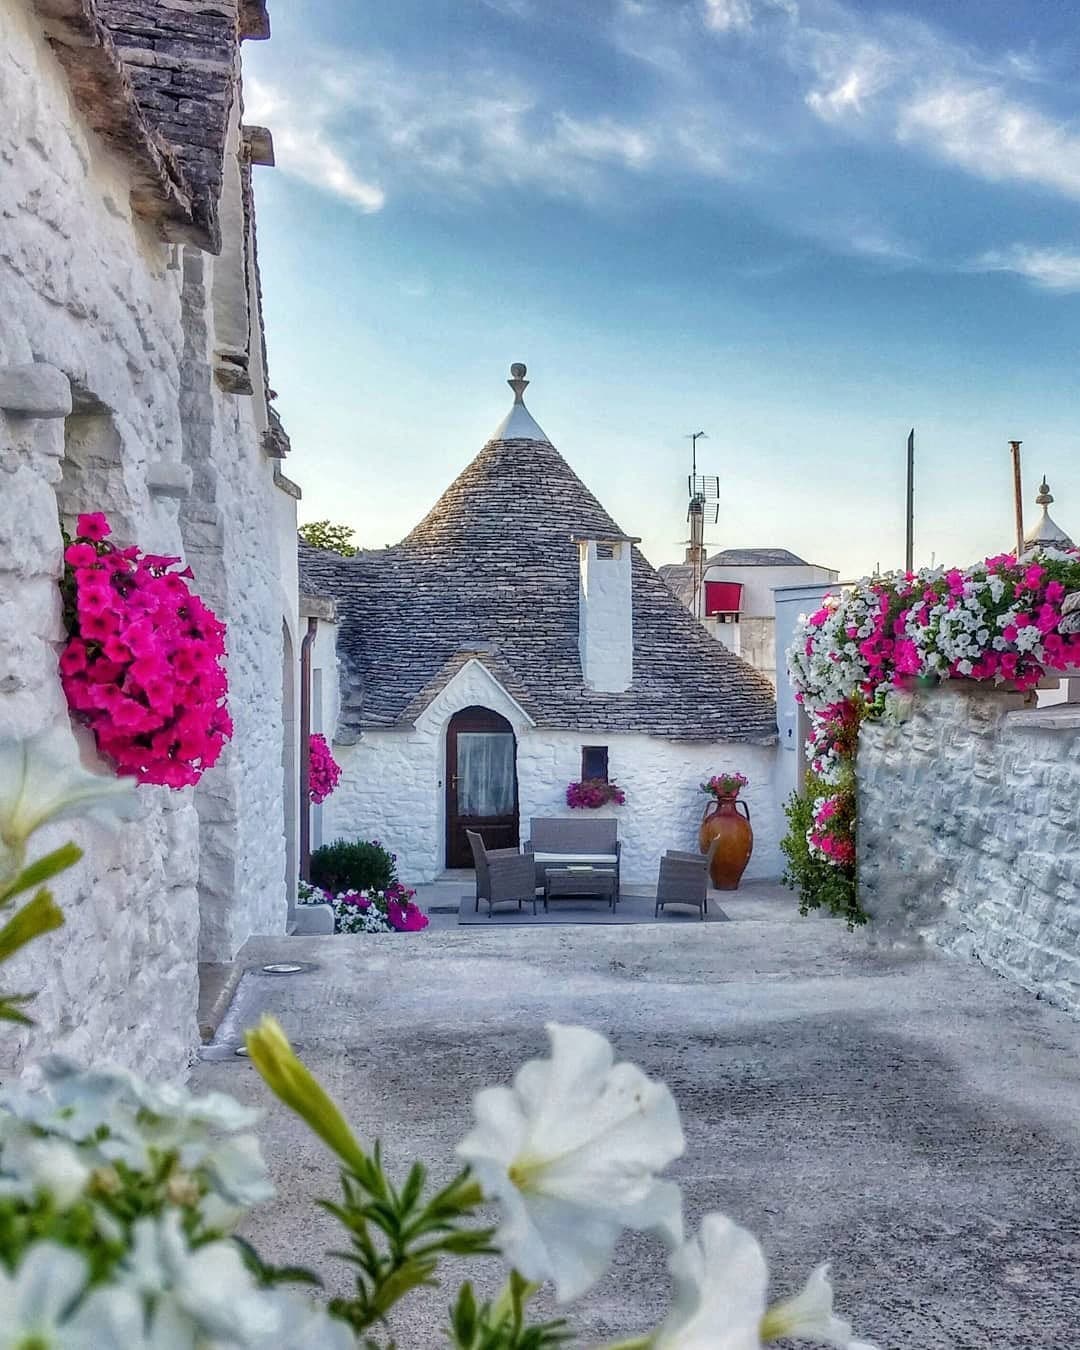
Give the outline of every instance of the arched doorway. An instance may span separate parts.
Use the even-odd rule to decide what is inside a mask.
[[[487,708],[472,706],[455,714],[448,725],[446,744],[446,865],[451,868],[472,867],[472,857],[465,831],[469,829],[480,833],[487,848],[517,847],[519,839],[516,739],[511,725],[504,717]]]

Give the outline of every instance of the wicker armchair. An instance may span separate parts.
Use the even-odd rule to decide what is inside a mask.
[[[718,840],[714,840],[707,854],[670,850],[661,858],[654,915],[658,917],[665,905],[673,904],[697,907],[703,921],[708,911],[709,869]]]
[[[531,856],[523,855],[516,849],[486,850],[480,834],[467,830],[466,834],[472,851],[476,873],[476,912],[482,899],[487,900],[489,918],[495,904],[517,901],[519,910],[525,900],[531,901],[536,914],[536,888],[535,865]]]

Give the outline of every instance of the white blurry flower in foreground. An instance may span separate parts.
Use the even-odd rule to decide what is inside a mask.
[[[56,1209],[64,1213],[82,1197],[92,1170],[80,1156],[76,1146],[63,1139],[38,1137],[20,1123],[0,1112],[0,1196],[17,1196],[30,1202],[41,1192],[48,1192]]]
[[[657,1229],[674,1245],[682,1239],[681,1195],[676,1184],[658,1180],[656,1174],[684,1151],[684,1139],[677,1108],[669,1089],[626,1061],[615,1065],[611,1044],[601,1035],[589,1029],[548,1023],[551,1058],[530,1060],[518,1071],[512,1088],[496,1087],[477,1092],[474,1104],[477,1125],[458,1146],[457,1153],[472,1166],[486,1193],[500,1200],[503,1213],[496,1240],[505,1259],[530,1281],[553,1280],[560,1303],[578,1297],[605,1272],[622,1228]]]
[[[261,1344],[260,1338],[271,1338],[278,1329],[281,1316],[257,1289],[235,1243],[217,1240],[191,1251],[183,1231],[179,1214],[174,1209],[154,1218],[144,1218],[136,1222],[127,1278],[127,1286],[150,1298],[154,1305],[154,1330],[162,1338],[166,1328],[173,1332],[177,1345],[202,1345],[202,1339],[219,1338],[228,1344]]]
[[[872,1345],[852,1339],[851,1326],[833,1315],[827,1265],[816,1268],[801,1293],[766,1310],[768,1267],[762,1250],[754,1236],[722,1214],[710,1213],[703,1218],[699,1235],[674,1251],[668,1265],[675,1283],[671,1312],[651,1343],[650,1350],[756,1350],[764,1344],[783,1338],[811,1340],[850,1350],[876,1350]]]
[[[784,1338],[810,1340],[838,1347],[842,1350],[876,1350],[871,1344],[853,1339],[851,1324],[836,1316],[833,1311],[833,1292],[829,1277],[829,1263],[824,1263],[814,1269],[801,1292],[770,1307],[762,1323],[762,1341]]]
[[[87,1283],[88,1269],[84,1258],[69,1249],[47,1241],[30,1247],[13,1276],[0,1267],[0,1350],[103,1350],[136,1350],[143,1345],[141,1303],[133,1293],[120,1289],[99,1289],[77,1303]]]
[[[761,1345],[760,1328],[765,1309],[768,1272],[765,1258],[755,1238],[723,1215],[712,1213],[704,1217],[698,1237],[688,1240],[671,1255],[669,1266],[674,1282],[672,1308],[652,1343],[653,1350],[756,1350]]]
[[[131,809],[134,803],[134,779],[90,774],[63,752],[60,737],[54,732],[46,732],[24,741],[0,739],[0,880],[21,868],[26,840],[39,828],[48,822],[89,814],[100,807],[123,813]]]

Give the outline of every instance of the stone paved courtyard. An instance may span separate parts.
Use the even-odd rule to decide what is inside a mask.
[[[819,1259],[832,1258],[839,1305],[861,1335],[893,1350],[1059,1350],[1077,1343],[1080,1320],[1080,1025],[977,965],[883,955],[830,919],[800,920],[787,893],[761,884],[724,899],[731,923],[486,930],[440,927],[417,936],[257,940],[243,953],[251,965],[214,1044],[192,1074],[194,1087],[226,1089],[246,1100],[267,1100],[252,1066],[232,1053],[242,1029],[266,1009],[276,1014],[365,1138],[380,1136],[392,1165],[423,1154],[443,1176],[469,1120],[469,1096],[477,1086],[509,1080],[520,1061],[542,1050],[545,1020],[577,1021],[605,1030],[622,1054],[670,1083],[681,1108],[689,1147],[673,1171],[685,1188],[692,1224],[705,1208],[720,1207],[753,1228],[770,1254],[776,1291],[789,1291]],[[271,1258],[316,1262],[322,1249],[342,1243],[332,1224],[302,1197],[334,1193],[334,1171],[321,1148],[280,1109],[270,1103],[262,1134],[282,1196],[248,1231]],[[584,1344],[646,1328],[660,1316],[668,1293],[661,1254],[650,1238],[624,1237],[613,1272],[571,1312]],[[439,1289],[394,1324],[400,1346],[438,1346],[447,1292]],[[298,976],[264,975],[261,964],[284,959],[312,964]],[[493,1290],[499,1274],[493,1263],[480,1283]]]

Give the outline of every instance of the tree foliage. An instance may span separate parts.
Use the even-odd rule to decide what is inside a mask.
[[[298,532],[299,536],[304,542],[313,547],[337,553],[345,557],[354,556],[358,551],[357,546],[350,541],[356,530],[346,525],[333,523],[328,520],[321,520],[308,523],[299,527]]]

